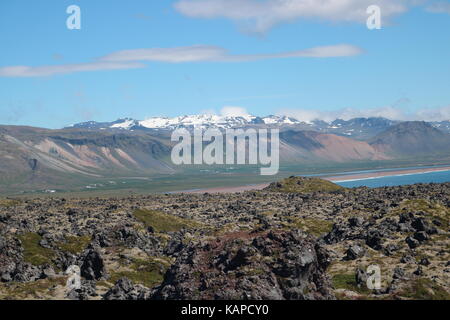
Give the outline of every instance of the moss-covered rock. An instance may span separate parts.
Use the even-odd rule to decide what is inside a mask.
[[[333,222],[325,220],[308,218],[303,219],[299,218],[293,218],[291,223],[285,223],[285,225],[288,229],[291,228],[297,228],[311,234],[315,236],[320,236],[324,234],[328,233],[332,230]]]
[[[35,299],[58,299],[62,298],[60,293],[65,286],[66,285],[67,277],[60,277],[58,278],[46,279],[23,283],[14,282],[12,283],[0,283],[0,300],[15,299],[13,300],[22,299],[32,300]],[[59,291],[56,289],[59,287]]]
[[[91,240],[91,236],[79,236],[81,237],[73,236],[67,236],[64,242],[59,242],[57,245],[60,250],[71,253],[76,255],[77,254],[81,253],[89,244]]]
[[[114,283],[121,278],[125,277],[129,279],[136,284],[141,284],[149,288],[159,285],[163,281],[164,275],[166,271],[170,266],[170,262],[163,258],[149,258],[147,259],[133,259],[131,264],[127,266],[127,270],[125,270],[114,272],[111,275],[110,281]]]
[[[450,293],[433,281],[427,278],[420,278],[411,281],[408,285],[407,288],[403,289],[400,295],[406,298],[417,300],[450,300]]]
[[[199,223],[189,220],[174,216],[159,211],[153,210],[147,210],[139,209],[134,211],[134,216],[140,221],[145,224],[146,227],[150,227],[156,232],[174,232],[179,231],[184,228],[195,228],[200,227]]]
[[[366,287],[363,286],[359,288],[356,282],[355,274],[335,274],[332,278],[332,283],[334,288],[337,289],[343,289],[352,291],[361,294],[369,294],[370,290]]]
[[[329,181],[317,178],[305,177],[290,177],[278,182],[273,183],[268,186],[265,190],[275,192],[298,193],[328,192],[332,192],[337,191],[345,189],[344,188]]]
[[[41,241],[42,237],[36,233],[27,233],[17,236],[21,242],[23,249],[24,261],[32,264],[37,266],[47,264],[51,264],[52,260],[55,256],[55,252],[53,250],[40,246],[39,242]]]
[[[449,226],[450,222],[450,208],[440,203],[435,201],[431,201],[423,199],[414,199],[412,200],[406,200],[401,203],[399,207],[394,210],[392,210],[390,215],[398,215],[404,212],[421,212],[425,213],[427,217],[439,221],[442,226]]]
[[[6,208],[18,205],[21,202],[17,200],[7,199],[0,199],[0,207],[8,207]]]

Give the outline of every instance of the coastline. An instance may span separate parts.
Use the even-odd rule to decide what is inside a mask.
[[[382,178],[386,177],[407,176],[407,175],[424,174],[436,172],[443,172],[450,171],[450,167],[448,164],[447,166],[422,168],[423,169],[418,168],[410,169],[407,168],[395,170],[390,169],[385,171],[366,172],[350,174],[345,173],[321,176],[318,176],[322,179],[330,181],[334,183],[347,182]],[[174,193],[198,194],[209,193],[236,193],[248,191],[255,191],[262,190],[271,184],[269,183],[265,183],[261,184],[246,185],[231,187],[218,187],[202,189],[189,190],[172,192]]]
[[[401,169],[393,171],[383,171],[367,173],[354,174],[348,175],[344,174],[325,177],[323,179],[336,183],[341,182],[357,181],[361,180],[374,179],[386,177],[404,176],[409,175],[421,174],[425,174],[435,172],[441,172],[450,171],[450,166],[446,166],[442,167],[431,168],[417,169]]]

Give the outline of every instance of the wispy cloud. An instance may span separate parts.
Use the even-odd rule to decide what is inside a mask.
[[[433,108],[424,108],[419,110],[415,112],[415,119],[418,119],[428,121],[439,121],[450,120],[450,106],[443,106],[445,107]]]
[[[310,122],[314,120],[323,120],[329,122],[338,119],[347,120],[360,117],[368,118],[371,117],[381,117],[393,120],[402,120],[413,121],[417,120],[424,121],[445,121],[450,120],[450,106],[439,107],[435,108],[424,108],[413,110],[406,108],[401,108],[393,106],[387,106],[383,107],[365,109],[345,108],[337,110],[332,110],[296,109],[287,109],[279,110],[276,114],[292,117],[301,121]]]
[[[74,64],[53,65],[41,66],[14,66],[0,67],[0,77],[42,77],[63,74],[67,74],[79,72],[99,71],[108,70],[116,70],[127,69],[142,68],[146,66],[145,64],[134,62],[113,62],[97,61],[97,62]]]
[[[270,54],[230,54],[226,49],[215,46],[200,45],[170,48],[157,48],[125,50],[112,53],[100,58],[93,62],[87,63],[40,66],[12,66],[0,67],[0,77],[40,77],[80,72],[142,68],[147,66],[141,62],[185,63],[196,62],[242,62],[272,59],[291,58],[319,58],[348,57],[361,54],[364,51],[358,47],[346,44],[340,44],[341,45],[326,46],[311,48],[303,50]]]
[[[182,14],[189,17],[209,19],[214,18],[226,18],[245,25],[255,32],[263,32],[280,23],[289,22],[299,19],[316,19],[335,22],[357,22],[361,23],[366,21],[368,16],[366,10],[371,5],[377,5],[381,8],[384,19],[388,19],[394,16],[406,12],[410,6],[418,1],[415,0],[322,0],[318,1],[308,0],[180,0],[174,4],[175,9]]]
[[[450,4],[449,2],[439,1],[441,2],[436,2],[429,5],[426,9],[428,12],[435,13],[443,13],[450,14]]]
[[[272,59],[287,58],[319,58],[346,57],[358,55],[364,51],[360,48],[352,45],[344,44],[338,44],[340,45],[324,46],[302,50],[269,54],[231,54],[226,49],[217,46],[199,45],[170,48],[157,48],[145,49],[127,50],[116,52],[101,58],[101,61],[121,62],[122,61],[145,61],[174,63],[197,62],[240,62]]]
[[[226,117],[231,116],[239,116],[244,117],[249,116],[249,114],[245,108],[236,106],[226,106],[222,108],[220,112],[221,115]]]
[[[151,61],[155,62],[178,63],[205,61],[211,61],[215,60],[219,57],[222,57],[226,55],[226,50],[220,47],[204,45],[196,45],[192,46],[167,48],[158,48],[138,49],[126,50],[114,52],[99,59],[103,61]]]

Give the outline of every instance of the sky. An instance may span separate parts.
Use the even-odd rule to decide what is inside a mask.
[[[174,116],[206,113],[229,114],[232,109],[236,114],[271,115],[287,115],[303,120],[381,116],[399,120],[450,120],[450,1],[420,0],[160,0],[109,1],[105,0],[1,0],[0,8],[0,124],[59,128],[83,121],[111,121],[127,117],[141,120],[154,116]],[[370,5],[377,5],[381,11],[381,29],[370,30],[367,26],[369,15],[366,10]],[[69,29],[67,8],[73,5],[80,7],[80,29]]]

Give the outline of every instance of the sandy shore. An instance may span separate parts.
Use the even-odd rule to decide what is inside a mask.
[[[334,182],[342,182],[359,180],[379,178],[393,176],[397,176],[417,174],[422,174],[434,172],[439,172],[450,171],[450,166],[445,166],[443,167],[428,168],[418,169],[403,169],[386,171],[372,172],[361,173],[353,174],[346,174],[344,173],[340,175],[321,176],[320,178]],[[261,184],[248,185],[233,187],[219,187],[203,189],[185,191],[175,192],[176,193],[192,193],[196,194],[209,193],[236,193],[254,190],[261,190],[267,187],[269,183]]]
[[[420,169],[404,169],[392,171],[385,171],[364,173],[354,174],[349,175],[343,174],[338,176],[334,176],[324,177],[324,179],[334,182],[343,182],[348,181],[369,179],[385,177],[396,176],[408,175],[417,174],[422,174],[435,172],[439,172],[450,171],[450,166],[445,167],[428,168]]]

